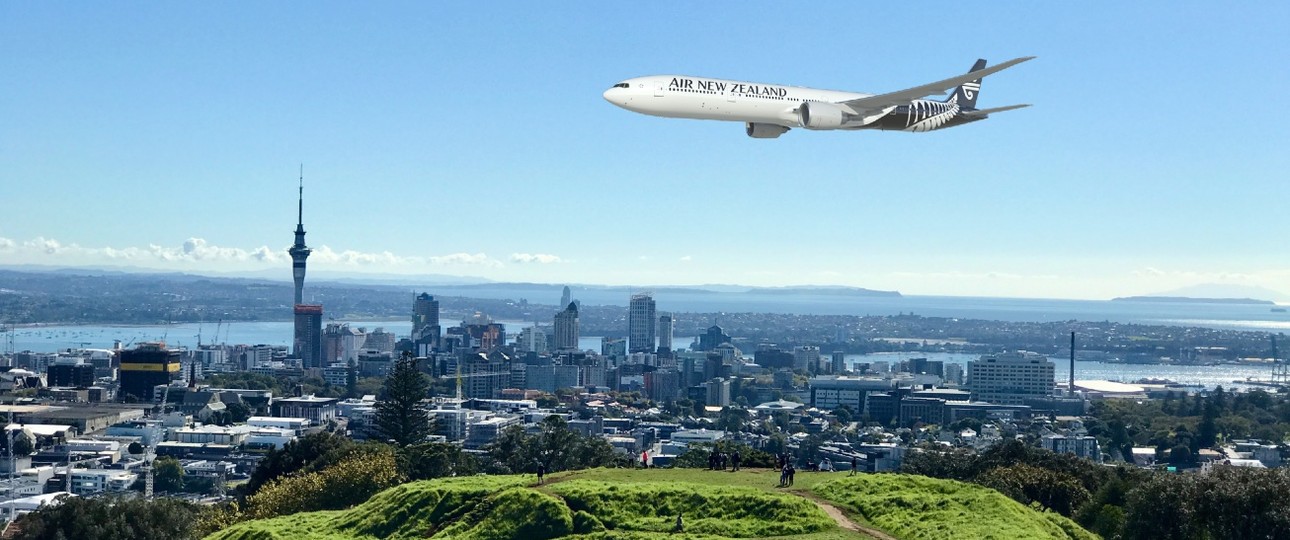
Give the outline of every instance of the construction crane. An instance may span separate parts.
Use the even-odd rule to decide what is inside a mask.
[[[144,459],[145,463],[144,467],[145,473],[145,484],[144,495],[145,499],[152,499],[154,487],[154,470],[153,463],[155,460],[155,448],[150,445],[145,451]],[[168,384],[163,391],[163,398],[159,406],[153,410],[158,414],[164,414],[167,403],[170,386]]]

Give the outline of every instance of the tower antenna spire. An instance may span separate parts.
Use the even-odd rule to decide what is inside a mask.
[[[302,228],[303,216],[303,165],[301,162],[300,167],[300,172],[298,190],[298,222],[299,228]]]

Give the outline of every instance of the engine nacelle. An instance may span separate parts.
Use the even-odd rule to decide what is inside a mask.
[[[813,102],[803,102],[799,109],[799,118],[802,126],[808,129],[826,130],[840,128],[845,121],[843,109],[829,103]]]
[[[754,123],[748,122],[746,125],[746,131],[747,135],[753,138],[776,138],[791,129],[784,126],[774,124]]]

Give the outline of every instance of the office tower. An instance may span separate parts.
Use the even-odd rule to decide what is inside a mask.
[[[707,329],[706,333],[699,336],[698,351],[709,351],[724,343],[731,343],[731,337],[725,333],[723,329],[719,326],[715,325]]]
[[[623,338],[606,336],[601,338],[601,355],[611,359],[618,360],[627,357],[627,346],[626,342]]]
[[[819,368],[820,358],[819,348],[816,346],[796,346],[793,351],[794,357],[794,369],[806,371],[810,373],[817,373]]]
[[[477,311],[473,316],[462,322],[461,328],[465,336],[470,337],[470,342],[467,346],[487,352],[499,346],[506,344],[506,336],[503,324],[494,322],[490,317]]]
[[[559,305],[562,307],[567,306],[573,301],[571,295],[571,289],[567,286],[563,286],[562,296]]]
[[[840,350],[832,351],[831,360],[831,373],[836,374],[841,374],[846,371],[845,352]]]
[[[93,365],[85,362],[80,358],[61,358],[47,367],[46,378],[48,387],[62,387],[83,388],[93,386],[95,381],[95,369]]]
[[[125,350],[120,353],[120,367],[118,399],[123,401],[152,402],[155,386],[168,384],[180,377],[180,352],[167,349],[162,343],[144,343],[133,349]]]
[[[661,355],[670,355],[672,349],[673,333],[674,326],[671,314],[664,314],[659,316],[658,325],[658,353]]]
[[[439,318],[439,314],[440,308],[439,303],[433,296],[426,293],[422,293],[414,298],[414,302],[412,320],[413,324],[411,338],[415,341],[422,337],[423,333],[432,329],[437,333],[440,325]]]
[[[322,323],[323,306],[310,304],[297,304],[294,308],[295,328],[294,355],[301,360],[305,369],[326,367],[323,361]]]
[[[646,353],[653,353],[655,349],[657,320],[655,311],[656,305],[651,293],[639,293],[632,296],[629,303],[628,326],[628,343],[629,353],[641,352]]]
[[[530,352],[540,354],[546,353],[548,349],[547,345],[547,334],[540,327],[530,326],[522,329],[518,338],[518,349],[523,352]]]
[[[312,250],[306,246],[305,239],[306,232],[303,228],[302,218],[303,214],[303,178],[302,167],[299,188],[298,211],[298,223],[295,232],[295,238],[293,246],[287,251],[293,260],[294,297],[294,304],[303,304],[303,288],[306,271],[306,261]]]
[[[1046,356],[1028,351],[1018,351],[990,356],[983,356],[978,360],[968,362],[967,370],[968,380],[972,400],[1009,405],[1024,405],[1027,399],[1046,398],[1052,395],[1055,387],[1054,374],[1055,366]]]
[[[573,350],[578,348],[579,336],[578,306],[574,303],[569,301],[566,308],[554,316],[554,350]]]

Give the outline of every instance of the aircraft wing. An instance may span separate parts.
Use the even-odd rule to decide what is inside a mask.
[[[992,113],[1003,112],[1027,107],[1031,104],[1020,104],[1015,105],[986,109],[978,109],[959,112],[964,116],[973,117],[985,117]]]
[[[965,83],[971,82],[1026,61],[1031,60],[1034,56],[1018,58],[985,68],[935,82],[903,90],[840,102],[837,104],[847,106],[859,113],[863,111],[875,111],[909,103],[913,100],[918,99],[931,95],[944,95],[949,91]]]

